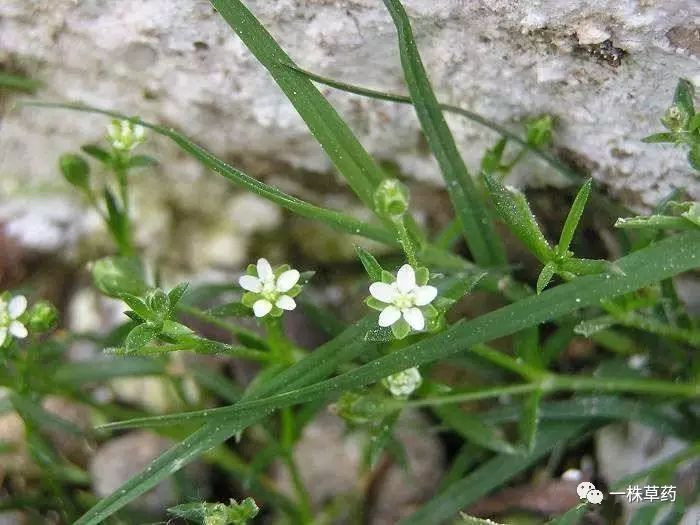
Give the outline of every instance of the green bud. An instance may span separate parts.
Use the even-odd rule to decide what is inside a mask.
[[[390,412],[390,409],[386,406],[384,398],[376,394],[372,394],[352,392],[346,392],[339,398],[334,407],[335,412],[341,417],[347,421],[354,424],[364,424],[378,422]]]
[[[72,185],[82,190],[89,191],[89,175],[90,169],[88,163],[80,156],[76,154],[63,154],[59,160],[59,167],[65,179]]]
[[[552,135],[553,121],[551,115],[546,115],[532,120],[526,123],[526,139],[528,143],[534,146],[542,146],[548,144],[552,139]]]
[[[669,107],[661,121],[666,128],[675,133],[678,133],[684,130],[688,123],[690,116],[687,112],[683,111],[681,107],[675,104]]]
[[[40,301],[31,308],[27,315],[27,323],[31,332],[37,333],[49,331],[57,325],[58,317],[58,311],[49,301]]]
[[[409,197],[408,191],[404,185],[396,179],[385,179],[379,186],[375,192],[374,197],[375,206],[378,212],[382,215],[389,218],[396,219],[404,215],[408,209]]]
[[[108,138],[113,148],[120,151],[130,151],[141,143],[145,141],[145,128],[128,120],[120,120],[114,119],[107,128]]]

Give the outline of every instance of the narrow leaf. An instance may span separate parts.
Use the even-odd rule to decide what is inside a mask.
[[[688,119],[694,115],[694,86],[690,81],[680,78],[675,90],[673,103],[681,110],[683,114],[688,116]]]
[[[146,324],[142,324],[137,326],[129,332],[125,341],[125,347],[127,353],[135,352],[157,337],[158,333],[158,330]]]
[[[499,214],[509,228],[541,262],[547,263],[552,257],[552,250],[544,236],[534,216],[524,195],[515,188],[507,188],[491,176],[484,174],[484,179],[496,209]]]
[[[561,255],[565,254],[568,250],[576,229],[580,221],[587,201],[591,191],[592,179],[588,179],[580,189],[577,194],[565,221],[557,247],[557,251]]]
[[[382,274],[383,269],[374,256],[366,250],[360,246],[355,246],[355,250],[365,270],[373,282],[381,282]]]
[[[401,61],[407,86],[419,120],[430,147],[441,169],[453,206],[462,225],[466,242],[476,262],[483,266],[494,266],[505,262],[505,250],[496,232],[476,186],[472,180],[460,155],[429,81],[417,48],[408,18],[399,0],[383,0],[397,28]]]
[[[539,425],[540,413],[540,404],[543,394],[541,390],[534,390],[526,399],[523,406],[523,412],[519,427],[519,433],[521,441],[523,442],[527,451],[531,452],[534,448],[536,442],[537,430]]]
[[[556,265],[550,261],[549,263],[545,264],[540,273],[537,280],[536,287],[536,291],[538,295],[545,289],[553,277],[555,273],[556,269]]]

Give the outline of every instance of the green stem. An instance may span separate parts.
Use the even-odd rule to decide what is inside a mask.
[[[291,408],[286,408],[280,411],[282,428],[281,431],[281,444],[284,451],[284,460],[290,475],[297,497],[298,509],[300,514],[302,524],[313,523],[313,516],[310,496],[301,477],[300,473],[293,454],[293,448],[296,432],[296,424],[293,412]]]
[[[228,322],[221,319],[195,307],[183,304],[178,304],[176,309],[180,312],[189,315],[213,325],[226,330],[238,338],[241,337],[247,340],[255,343],[262,348],[268,348],[269,346],[266,341],[256,334],[251,331]]]
[[[272,353],[279,362],[289,364],[294,363],[293,346],[284,333],[282,322],[282,317],[274,317],[268,316],[262,319],[267,331],[267,339]]]
[[[451,395],[400,402],[401,406],[419,407],[458,403],[498,397],[504,394],[523,394],[538,390],[548,393],[567,391],[579,392],[588,391],[602,391],[618,393],[629,393],[662,395],[686,397],[696,397],[700,395],[700,385],[674,383],[665,381],[616,378],[609,379],[550,374],[538,381],[523,384],[507,385]]]

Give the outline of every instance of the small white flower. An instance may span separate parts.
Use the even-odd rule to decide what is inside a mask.
[[[296,303],[289,293],[297,284],[300,278],[300,272],[294,269],[289,269],[276,276],[269,262],[265,258],[261,258],[257,261],[256,268],[257,276],[247,275],[240,277],[239,283],[242,288],[258,297],[252,305],[253,310],[256,317],[263,317],[272,311],[274,305],[279,309],[289,311],[296,308]]]
[[[20,295],[12,297],[8,302],[0,298],[0,347],[6,342],[8,335],[21,339],[27,337],[28,333],[25,325],[17,319],[25,312],[27,305],[27,300],[25,296]]]
[[[420,286],[416,283],[415,271],[408,263],[399,268],[395,282],[390,284],[379,282],[372,283],[369,288],[370,294],[379,301],[388,305],[380,313],[378,323],[380,327],[387,327],[393,325],[402,317],[410,326],[414,330],[419,331],[425,328],[425,319],[423,313],[419,307],[428,305],[437,297],[437,288],[428,285]]]
[[[108,136],[111,144],[115,149],[122,151],[130,151],[145,140],[145,127],[127,120],[113,120],[107,127]]]
[[[405,398],[411,395],[415,390],[419,388],[422,383],[422,378],[420,372],[416,367],[413,367],[386,377],[383,381],[384,386],[388,389],[393,396],[399,398]]]

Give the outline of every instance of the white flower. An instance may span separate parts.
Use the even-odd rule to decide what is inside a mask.
[[[130,151],[145,140],[145,127],[127,120],[113,120],[107,127],[108,136],[111,144],[115,149],[122,151]]]
[[[399,398],[405,398],[411,395],[422,384],[422,378],[419,370],[415,367],[413,367],[389,376],[383,379],[383,383],[393,396]]]
[[[421,286],[417,285],[414,269],[410,265],[406,264],[399,269],[395,282],[390,284],[379,282],[372,283],[369,288],[370,294],[379,301],[388,305],[380,313],[378,323],[380,327],[388,327],[397,322],[401,317],[416,331],[423,330],[425,326],[425,319],[423,313],[419,307],[428,305],[437,297],[437,291],[435,287],[427,285]]]
[[[27,307],[27,300],[25,296],[19,295],[11,298],[8,302],[0,298],[0,347],[6,342],[8,334],[17,338],[27,338],[28,332],[25,326],[18,319],[25,311]]]
[[[247,275],[240,277],[239,283],[242,288],[258,296],[252,306],[254,313],[256,317],[263,317],[272,311],[273,306],[289,311],[295,309],[296,304],[290,292],[297,284],[300,278],[300,272],[294,269],[287,270],[276,276],[269,262],[264,258],[260,258],[256,265],[257,276]]]

